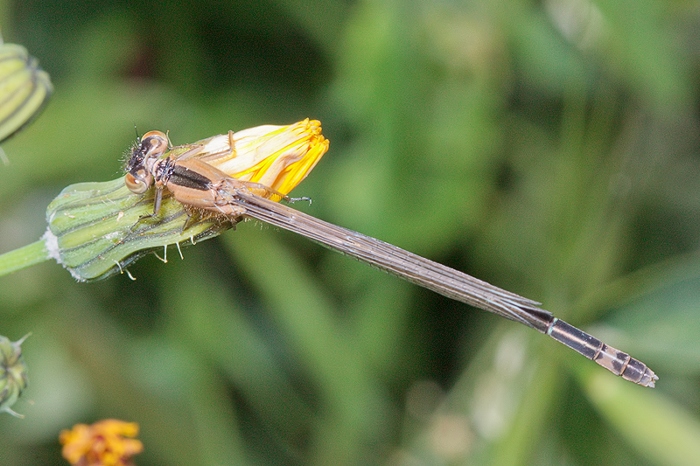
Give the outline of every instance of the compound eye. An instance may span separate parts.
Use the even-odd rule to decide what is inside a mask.
[[[140,169],[134,173],[130,172],[125,175],[125,184],[128,189],[132,192],[136,194],[142,194],[146,192],[150,187],[153,183],[153,179],[151,175],[144,170]]]
[[[149,131],[141,137],[141,145],[145,150],[145,155],[149,156],[155,153],[159,155],[165,153],[169,147],[169,142],[166,134],[160,131]]]

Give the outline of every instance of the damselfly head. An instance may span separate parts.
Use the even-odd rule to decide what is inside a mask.
[[[142,136],[139,144],[144,152],[147,158],[154,157],[158,157],[168,150],[169,146],[169,140],[167,135],[160,131],[154,130],[146,133]]]
[[[141,194],[147,191],[153,183],[153,177],[151,173],[154,164],[169,148],[169,141],[167,135],[160,131],[149,131],[140,138],[136,145],[132,148],[130,156],[126,166],[127,173],[125,177],[125,183],[128,189],[137,194]]]

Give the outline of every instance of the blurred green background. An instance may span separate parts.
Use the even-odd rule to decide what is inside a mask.
[[[630,384],[530,329],[448,300],[326,250],[302,238],[252,222],[184,251],[183,261],[172,248],[167,265],[149,255],[130,268],[136,282],[123,275],[93,284],[78,284],[56,263],[46,263],[0,279],[0,333],[14,340],[32,331],[24,347],[31,385],[14,408],[27,418],[0,417],[0,465],[60,465],[59,430],[109,417],[139,422],[146,451],[135,459],[138,465],[454,465],[643,465],[700,464],[700,134],[699,130],[700,2],[586,0],[504,1],[297,0],[168,2],[164,1],[0,1],[0,23],[5,41],[24,44],[52,76],[56,92],[41,118],[3,146],[11,165],[0,167],[0,253],[37,241],[45,229],[45,206],[69,183],[117,179],[136,131],[168,130],[175,145],[260,124],[287,124],[308,117],[320,119],[332,147],[295,195],[313,197],[313,205],[296,205],[312,215],[390,242],[539,301],[547,309],[647,363],[661,377],[654,391]]]

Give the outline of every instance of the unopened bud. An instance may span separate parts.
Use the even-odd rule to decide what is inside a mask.
[[[11,409],[20,396],[28,384],[27,367],[22,356],[21,345],[29,334],[14,343],[4,336],[0,336],[0,412],[7,412],[17,417],[24,417]]]

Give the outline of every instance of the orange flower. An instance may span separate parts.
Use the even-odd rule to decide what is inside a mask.
[[[75,466],[128,466],[133,465],[131,457],[143,451],[143,445],[141,441],[134,439],[138,433],[139,428],[138,424],[112,419],[106,419],[90,425],[80,424],[75,425],[72,430],[65,430],[61,432],[59,439],[63,446],[62,456]]]

